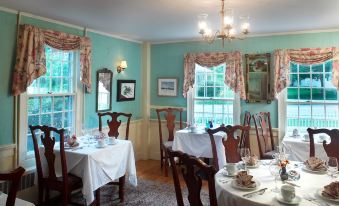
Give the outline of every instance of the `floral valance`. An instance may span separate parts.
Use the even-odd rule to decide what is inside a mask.
[[[296,49],[282,50],[280,49],[275,51],[274,55],[275,59],[275,83],[274,92],[276,96],[290,84],[289,80],[290,64],[290,60],[299,64],[319,64],[332,59],[333,64],[332,71],[332,82],[337,89],[339,89],[339,56],[336,51],[337,47],[332,47],[330,48],[312,48]]]
[[[27,87],[36,79],[46,73],[46,62],[44,45],[46,44],[54,48],[61,50],[80,50],[80,80],[85,85],[88,92],[91,92],[91,40],[87,37],[83,37],[55,31],[43,29],[30,25],[20,25],[19,35],[16,52],[16,62],[13,75],[12,94],[14,95],[18,95],[26,91]]]
[[[242,99],[246,99],[245,90],[244,79],[242,67],[242,57],[240,51],[234,52],[224,52],[202,53],[189,53],[185,55],[184,62],[184,75],[183,96],[187,98],[187,93],[189,89],[193,87],[195,82],[195,64],[198,64],[204,67],[210,67],[217,66],[223,63],[226,63],[225,80],[225,84],[231,88],[235,92],[239,92]]]

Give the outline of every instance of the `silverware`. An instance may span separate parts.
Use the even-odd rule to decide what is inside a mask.
[[[75,147],[77,148],[73,148],[72,151],[79,150],[77,149],[82,149],[84,147]]]
[[[283,182],[286,184],[288,184],[292,186],[299,187],[300,187],[300,186],[291,182],[285,181]]]
[[[314,197],[310,196],[309,194],[307,194],[303,195],[303,197],[304,199],[309,201],[319,206],[329,206],[331,205],[327,203],[319,200]]]
[[[252,192],[245,194],[242,196],[245,197],[250,198],[256,195],[263,195],[267,189],[268,188],[265,188]]]

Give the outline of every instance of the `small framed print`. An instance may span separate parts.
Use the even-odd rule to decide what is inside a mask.
[[[169,97],[173,97],[177,96],[178,88],[178,78],[158,78],[158,96]]]
[[[117,90],[117,101],[131,101],[135,100],[135,94],[136,80],[117,80],[117,85],[118,83]]]

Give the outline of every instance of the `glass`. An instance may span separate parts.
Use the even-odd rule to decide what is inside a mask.
[[[297,100],[298,98],[298,89],[296,88],[288,88],[287,91],[287,98],[290,100]]]
[[[336,157],[329,157],[327,164],[328,170],[327,170],[329,174],[332,177],[330,178],[335,178],[337,177],[333,174],[336,174],[338,171],[338,162]]]
[[[298,87],[298,75],[296,74],[291,74],[290,77],[290,83],[289,87]]]
[[[280,174],[280,167],[277,165],[272,161],[269,167],[270,174],[274,177],[275,183],[275,188],[274,188],[270,191],[278,193],[279,191],[278,187],[277,186],[277,180]]]
[[[244,163],[246,164],[248,161],[250,157],[250,152],[249,148],[241,148],[240,151],[240,156]]]

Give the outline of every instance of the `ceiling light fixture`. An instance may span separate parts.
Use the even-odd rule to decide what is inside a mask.
[[[223,47],[224,47],[224,41],[226,40],[230,41],[235,39],[239,39],[242,40],[248,33],[249,35],[249,28],[250,26],[249,21],[249,17],[240,17],[241,23],[241,34],[237,36],[236,30],[234,24],[234,20],[233,9],[231,8],[224,8],[224,4],[225,0],[221,0],[221,6],[222,8],[220,12],[221,20],[221,28],[215,32],[213,34],[212,29],[208,28],[207,21],[208,14],[202,14],[198,16],[198,20],[199,34],[201,34],[204,40],[208,42],[209,44],[213,43],[216,39],[221,39]]]

